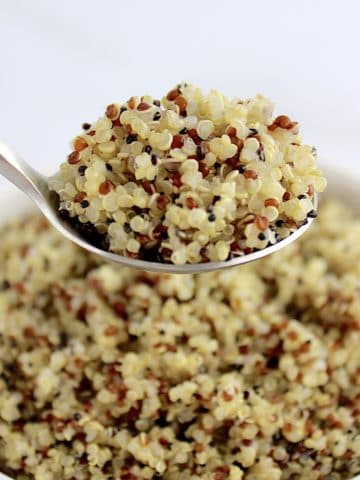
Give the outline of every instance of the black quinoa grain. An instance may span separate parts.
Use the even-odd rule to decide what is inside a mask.
[[[132,230],[129,223],[125,222],[127,223],[124,223],[123,228],[126,233],[130,233]]]
[[[307,195],[302,194],[298,196],[298,198],[299,200],[304,199],[308,198],[307,197]]]
[[[208,219],[210,222],[214,222],[216,219],[216,215],[214,213],[210,213],[208,217]]]
[[[152,149],[153,148],[149,145],[147,145],[144,150],[146,153],[150,154],[150,153]]]
[[[86,208],[89,207],[90,204],[88,200],[84,200],[80,202],[80,204],[82,208]]]
[[[153,121],[158,121],[161,117],[161,113],[159,112],[155,112],[155,114],[153,116]]]
[[[80,176],[84,176],[86,169],[87,171],[87,166],[83,165],[81,165],[78,169],[79,174]]]
[[[282,227],[284,224],[284,220],[280,219],[278,219],[277,221],[276,219],[275,225],[278,227]]]
[[[154,100],[153,103],[154,105],[160,107],[161,103],[160,100]]]
[[[249,129],[252,135],[256,135],[258,132],[258,130],[254,128],[251,128]]]
[[[315,210],[311,210],[307,215],[308,218],[316,218],[317,216],[317,212]]]
[[[113,171],[113,166],[112,168],[111,164],[107,163],[105,165],[107,170],[109,171]]]
[[[79,421],[82,417],[82,416],[79,412],[75,412],[73,416],[74,420]]]
[[[68,343],[69,339],[68,335],[64,332],[61,332],[59,336],[59,345],[58,345],[60,348],[64,348]]]
[[[267,360],[266,365],[268,369],[277,369],[279,365],[279,358],[276,356],[272,356]]]
[[[187,129],[185,126],[184,128],[179,131],[179,134],[183,134],[182,135],[186,134],[188,130]]]
[[[59,217],[64,220],[69,220],[70,216],[69,211],[65,209],[60,209],[58,213]]]
[[[241,164],[238,168],[239,173],[241,173],[241,174],[245,172],[245,167],[242,165]]]
[[[197,160],[203,160],[205,158],[205,154],[202,147],[199,144],[196,148],[196,154]]]
[[[266,235],[262,232],[261,231],[258,235],[258,239],[260,240],[264,240],[266,239]]]
[[[156,165],[157,163],[157,156],[154,154],[152,154],[151,157],[151,161],[152,165]]]
[[[231,368],[236,371],[239,372],[241,372],[243,370],[244,366],[243,364],[234,364],[230,366],[232,367]]]
[[[82,129],[85,130],[89,130],[91,128],[91,124],[86,122],[85,121],[82,125]]]
[[[285,449],[286,447],[286,452],[291,455],[292,455],[297,452],[298,448],[299,448],[299,444],[297,443],[287,443]]]
[[[129,144],[134,143],[132,142],[136,141],[137,137],[137,135],[133,135],[131,134],[127,136],[126,139],[126,143]]]
[[[120,108],[120,116],[121,114],[122,113],[127,110],[127,108],[123,106],[123,107]]]

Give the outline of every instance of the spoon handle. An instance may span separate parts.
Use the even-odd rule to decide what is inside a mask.
[[[44,202],[44,198],[43,193],[47,187],[45,178],[37,172],[29,165],[22,160],[19,156],[0,140],[0,174],[7,178],[7,179],[21,190],[41,208]]]

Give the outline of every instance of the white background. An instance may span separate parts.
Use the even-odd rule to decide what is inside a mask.
[[[335,163],[345,169],[356,167],[360,178],[360,69],[359,64],[360,30],[359,26],[360,2],[356,0],[239,0],[142,0],[64,0],[57,2],[46,0],[0,0],[0,137],[18,150],[26,160],[44,173],[52,172],[69,151],[69,140],[80,131],[81,122],[96,120],[106,104],[125,100],[132,95],[152,94],[159,97],[180,80],[188,80],[206,89],[214,87],[231,96],[251,96],[259,92],[271,97],[276,103],[278,113],[286,113],[300,122],[304,142],[317,146],[323,161]]]

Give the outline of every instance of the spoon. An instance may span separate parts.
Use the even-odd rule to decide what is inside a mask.
[[[92,253],[101,256],[104,260],[113,262],[138,269],[161,273],[202,273],[242,265],[274,253],[298,239],[309,227],[314,218],[308,218],[307,223],[299,227],[296,231],[277,243],[265,248],[243,256],[235,257],[227,261],[179,265],[153,262],[130,258],[100,249],[88,242],[71,224],[60,218],[58,211],[58,202],[57,195],[48,189],[48,179],[26,163],[4,143],[0,142],[0,173],[21,190],[32,200],[48,220],[60,233],[73,242]],[[314,208],[317,209],[317,194],[314,198]]]

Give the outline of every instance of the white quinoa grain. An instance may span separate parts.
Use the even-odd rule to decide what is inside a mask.
[[[202,140],[207,140],[213,132],[214,131],[214,127],[213,123],[209,120],[200,120],[197,125],[197,132],[199,136]]]

